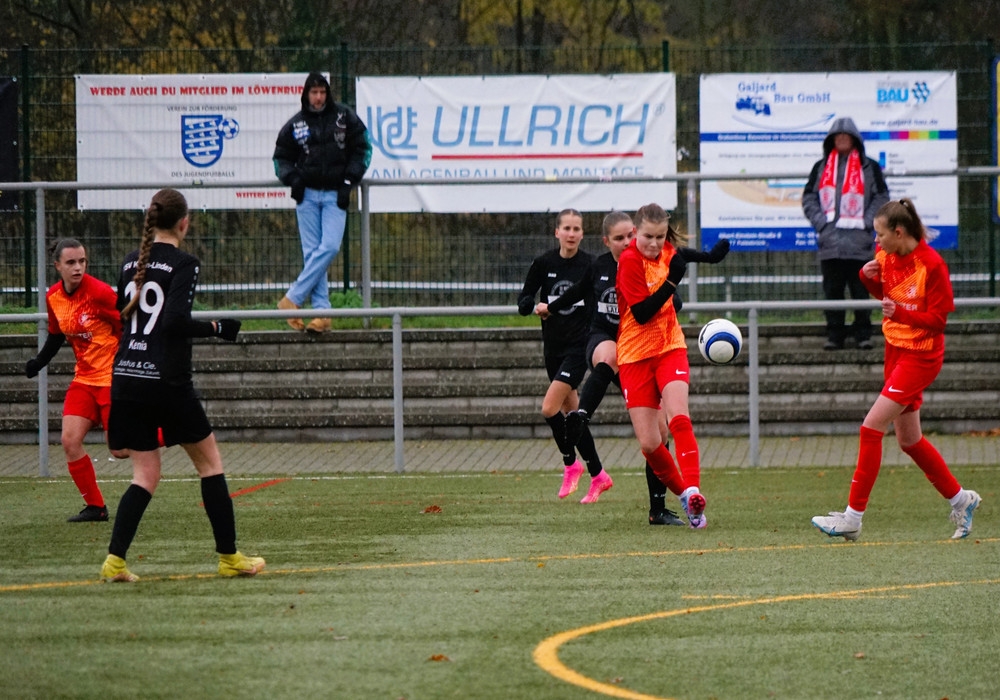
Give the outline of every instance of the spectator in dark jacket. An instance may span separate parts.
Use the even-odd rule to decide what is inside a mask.
[[[330,309],[327,271],[342,243],[352,188],[362,179],[370,162],[371,148],[366,126],[349,106],[332,100],[329,83],[322,74],[313,71],[306,79],[301,98],[301,109],[279,131],[273,158],[276,174],[280,181],[291,188],[291,195],[297,204],[296,210],[304,261],[303,269],[278,305],[278,309],[298,309],[309,299],[314,309]],[[330,329],[330,318],[315,318],[306,326],[300,318],[290,318],[287,323],[295,330],[322,333]]]
[[[860,268],[874,256],[874,219],[876,212],[890,199],[882,170],[877,161],[866,156],[861,134],[850,117],[841,117],[834,121],[823,143],[823,158],[814,164],[802,196],[803,211],[817,233],[817,243],[824,295],[827,300],[843,300],[847,287],[853,299],[868,299],[868,294],[859,277]],[[847,335],[845,310],[829,310],[825,312],[827,339],[824,348],[828,350],[842,349]],[[871,311],[857,308],[854,312],[853,335],[859,349],[872,349]]]

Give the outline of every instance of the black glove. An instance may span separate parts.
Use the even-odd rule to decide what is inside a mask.
[[[726,256],[730,249],[730,243],[728,239],[722,238],[717,242],[709,252],[708,257],[708,263],[720,263]]]
[[[674,254],[670,261],[667,281],[671,283],[674,287],[678,286],[686,271],[687,264],[684,258],[678,254]]]
[[[25,367],[25,374],[27,378],[34,378],[45,365],[36,357],[27,360]]]
[[[337,200],[337,206],[343,210],[347,210],[349,206],[350,202],[351,191],[353,187],[350,180],[345,180],[342,186],[338,189]]]
[[[291,189],[291,197],[297,204],[301,204],[303,200],[305,188],[304,178],[298,170],[294,170],[286,177],[286,183]]]
[[[216,334],[223,339],[231,342],[236,340],[241,327],[241,321],[232,319],[222,319],[216,321]]]

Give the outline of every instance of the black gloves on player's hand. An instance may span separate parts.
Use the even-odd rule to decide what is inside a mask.
[[[352,187],[350,180],[345,180],[344,182],[338,190],[337,197],[337,206],[343,210],[347,210],[349,206]]]
[[[301,204],[304,198],[304,193],[305,189],[304,186],[293,186],[291,189],[291,197],[297,204]]]
[[[535,306],[534,298],[526,297],[519,299],[518,306],[518,313],[523,316],[527,316],[531,314]]]
[[[25,367],[25,374],[27,378],[32,378],[36,376],[44,366],[37,358],[32,358],[27,361]]]
[[[667,281],[671,283],[674,287],[678,286],[686,271],[687,264],[684,258],[678,254],[674,254],[670,261]]]
[[[709,252],[708,262],[713,263],[720,263],[726,256],[730,249],[730,242],[724,238],[718,241]]]
[[[232,319],[222,319],[216,321],[216,334],[223,339],[229,341],[235,341],[240,330],[241,326],[241,321]]]

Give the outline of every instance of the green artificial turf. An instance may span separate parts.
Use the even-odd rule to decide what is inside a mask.
[[[129,567],[143,579],[137,584],[103,584],[96,581],[112,529],[109,523],[66,524],[80,499],[69,479],[6,478],[0,489],[0,698],[199,698],[233,696],[271,698],[673,698],[986,698],[1000,693],[1000,631],[996,613],[1000,575],[995,507],[1000,489],[1000,468],[985,466],[957,470],[957,477],[984,497],[970,538],[953,543],[947,506],[916,468],[883,469],[857,544],[828,539],[809,525],[809,517],[844,507],[850,469],[710,470],[702,475],[709,525],[704,531],[646,525],[645,476],[617,470],[614,487],[592,506],[577,503],[584,489],[562,502],[555,497],[561,475],[554,472],[289,478],[235,497],[240,549],[267,558],[267,570],[253,579],[224,579],[215,575],[216,558],[196,478],[162,481],[129,554]],[[113,510],[126,481],[101,484]],[[230,475],[232,492],[269,481]]]

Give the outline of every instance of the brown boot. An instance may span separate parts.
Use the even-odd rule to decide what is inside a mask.
[[[306,327],[306,331],[311,334],[318,335],[330,331],[331,327],[331,320],[328,318],[313,318]]]
[[[280,310],[299,309],[300,307],[292,302],[287,296],[283,296],[281,300],[278,302],[277,307]],[[305,330],[305,324],[301,318],[286,318],[288,324],[293,330],[301,332],[301,331]]]

